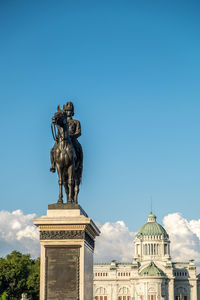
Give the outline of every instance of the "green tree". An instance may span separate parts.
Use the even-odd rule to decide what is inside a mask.
[[[5,274],[6,272],[7,267],[6,260],[7,259],[1,258],[0,259],[0,295],[2,295],[7,288],[8,284],[6,280]]]
[[[12,253],[6,256],[6,258],[0,258],[0,290],[1,300],[4,292],[4,299],[15,300],[19,300],[22,293],[26,293],[31,297],[29,298],[35,300],[39,299],[39,259],[35,260],[31,259],[29,254],[22,254],[17,251],[13,251]],[[5,298],[7,292],[8,298]]]
[[[27,293],[29,297],[33,300],[38,300],[39,298],[40,279],[40,260],[39,258],[34,261],[33,262],[30,273],[27,280],[27,287],[28,291]]]
[[[1,296],[0,300],[8,300],[9,298],[8,299],[8,295],[5,291]]]

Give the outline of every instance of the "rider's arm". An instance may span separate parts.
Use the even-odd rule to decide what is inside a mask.
[[[81,127],[80,122],[76,120],[76,130],[73,136],[76,138],[80,137],[81,135]]]
[[[56,136],[56,143],[59,139],[59,131],[58,129]]]

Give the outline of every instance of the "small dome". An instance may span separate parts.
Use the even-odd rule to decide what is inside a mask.
[[[164,274],[162,270],[157,267],[153,261],[152,261],[147,267],[143,269],[140,273],[141,276],[164,276]]]
[[[141,238],[143,236],[161,236],[165,239],[166,238],[168,239],[169,237],[166,231],[161,225],[156,222],[156,216],[151,212],[149,216],[148,217],[148,222],[141,227],[136,236],[136,237]]]
[[[151,211],[148,217],[148,221],[156,221],[156,217]]]

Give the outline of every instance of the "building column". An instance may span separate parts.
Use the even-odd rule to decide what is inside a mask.
[[[190,283],[191,288],[190,289],[190,300],[197,300],[197,280],[196,279],[194,280],[189,281]]]
[[[145,289],[144,287],[145,293],[145,300],[148,300],[148,282],[144,283]]]
[[[174,300],[174,278],[171,278],[168,286],[168,291],[169,299],[167,300]]]
[[[132,279],[131,282],[130,281],[131,285],[130,293],[131,299],[135,299],[135,297],[134,290],[135,290],[134,286],[134,282]]]
[[[117,297],[117,292],[118,286],[115,282],[112,287],[112,295],[111,299],[114,300],[118,300]]]

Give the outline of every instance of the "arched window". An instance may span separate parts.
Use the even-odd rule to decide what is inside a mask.
[[[147,244],[144,244],[144,249],[143,252],[144,250],[144,255],[147,255]]]
[[[130,293],[130,291],[128,287],[121,287],[120,289],[119,287],[118,296],[118,300],[131,300]]]
[[[107,291],[104,287],[100,287],[96,289],[95,294],[95,300],[108,300],[107,297]]]
[[[166,244],[164,244],[164,255],[168,254],[168,250],[167,252],[168,248],[168,245]]]
[[[188,295],[187,289],[183,287],[177,287],[175,290],[175,300],[189,300]]]

